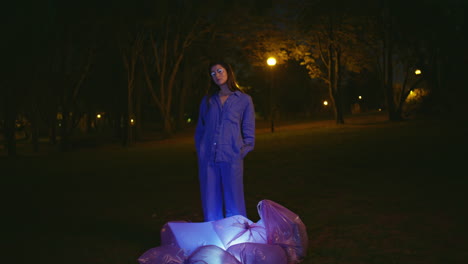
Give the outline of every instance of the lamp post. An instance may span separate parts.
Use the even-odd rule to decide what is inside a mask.
[[[273,69],[276,64],[276,59],[273,57],[269,57],[267,60],[267,64],[269,65],[270,69],[270,75],[271,73],[270,79],[271,83],[270,88],[270,113],[271,129],[272,134],[274,131],[274,116],[273,97],[273,84],[274,86],[273,77],[274,77],[273,73]]]

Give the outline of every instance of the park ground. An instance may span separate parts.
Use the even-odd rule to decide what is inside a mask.
[[[255,222],[259,220],[256,207],[259,201],[267,199],[277,202],[299,215],[308,230],[309,244],[303,264],[348,263],[406,263],[410,264],[468,263],[468,233],[466,151],[468,144],[468,123],[455,119],[420,118],[398,122],[388,122],[383,114],[348,117],[345,125],[337,125],[331,120],[308,122],[278,123],[274,134],[269,131],[268,123],[258,123],[256,149],[245,159],[245,192],[248,218]],[[16,260],[10,263],[31,263],[104,264],[137,263],[137,258],[147,250],[160,245],[160,231],[165,222],[180,220],[197,222],[202,220],[198,188],[196,162],[192,134],[188,131],[170,139],[140,142],[128,148],[115,144],[76,149],[65,153],[55,152],[37,154],[27,153],[14,158],[0,157],[4,195],[4,219],[10,220],[5,231],[9,253]]]

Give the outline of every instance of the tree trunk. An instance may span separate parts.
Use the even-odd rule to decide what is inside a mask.
[[[88,112],[84,115],[85,121],[85,132],[86,134],[90,134],[94,131],[96,131],[97,126],[97,122],[94,122],[94,129],[93,126],[93,119],[95,119],[95,115],[94,112]]]
[[[185,127],[186,121],[185,113],[186,105],[186,97],[188,85],[192,84],[184,79],[183,83],[181,84],[178,109],[177,124],[177,129],[182,129]]]
[[[177,121],[177,127],[181,129],[185,127],[186,121],[185,114],[186,104],[187,92],[193,81],[193,75],[191,70],[192,68],[186,63],[185,62],[184,66],[182,82],[180,85],[179,98],[179,103]]]
[[[70,126],[70,122],[69,117],[70,119],[70,113],[66,110],[64,111],[62,111],[62,119],[60,125],[59,134],[60,132],[59,150],[63,152],[68,151],[69,149],[69,145],[68,130],[68,126]]]
[[[142,122],[143,124],[141,109],[142,94],[142,90],[141,85],[135,85],[134,91],[135,103],[135,114],[136,124],[135,122],[134,127],[135,134],[134,136],[135,140],[137,140],[141,139],[142,133]],[[140,80],[140,78],[137,79]]]
[[[56,118],[57,120],[56,113],[52,114],[51,117],[49,131],[49,144],[54,145],[58,144],[57,143],[57,134],[56,127],[57,125]]]
[[[393,76],[393,62],[392,57],[393,57],[392,28],[392,18],[390,12],[389,1],[385,0],[384,3],[385,4],[383,12],[384,35],[383,46],[383,53],[384,85],[383,83],[386,103],[388,113],[388,117],[390,121],[401,121],[401,116],[397,113],[395,103],[394,97]]]
[[[122,48],[122,57],[125,68],[127,72],[127,100],[126,123],[125,128],[126,130],[124,142],[124,145],[129,146],[134,142],[134,126],[135,122],[139,122],[142,120],[136,120],[134,106],[135,89],[136,75],[136,67],[142,48],[142,36],[139,32],[132,41],[132,44],[128,47]]]
[[[33,111],[33,112],[31,115],[31,125],[32,143],[33,151],[37,153],[39,150],[39,120],[38,111]]]
[[[344,119],[344,115],[343,108],[344,108],[343,101],[343,96],[341,82],[341,52],[336,46],[334,50],[335,54],[335,59],[336,61],[334,65],[336,67],[334,68],[335,74],[335,79],[334,83],[335,87],[336,95],[335,99],[336,103],[336,123],[339,124],[343,124],[345,123]]]
[[[341,97],[340,80],[340,70],[339,72],[340,62],[339,63],[340,56],[339,51],[331,44],[329,44],[328,49],[328,68],[329,90],[329,94],[333,105],[334,113],[335,120],[337,124],[344,124],[343,109]]]
[[[133,95],[132,91],[133,89],[133,85],[129,83],[128,87],[128,91],[127,110],[126,135],[125,144],[126,146],[130,146],[133,142],[133,135],[132,131],[133,127],[131,121],[133,117]]]
[[[407,65],[405,67],[407,68],[402,85],[401,86],[401,90],[398,97],[395,107],[395,116],[401,117],[402,120],[403,118],[403,107],[406,99],[409,94],[410,88],[407,93],[406,91],[406,87],[408,83],[409,75],[409,69]],[[394,93],[396,92],[395,90]]]
[[[12,157],[16,156],[17,152],[16,140],[15,136],[16,124],[16,117],[17,113],[16,106],[14,102],[14,98],[13,92],[10,87],[7,87],[7,94],[5,102],[5,134],[6,144],[8,156]]]
[[[172,120],[171,111],[167,109],[166,108],[162,114],[163,120],[163,131],[166,136],[171,136],[173,132],[173,124]]]

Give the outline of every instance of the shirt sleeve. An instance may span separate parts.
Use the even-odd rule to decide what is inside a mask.
[[[195,131],[194,142],[195,140],[195,147],[198,155],[200,148],[200,143],[203,136],[205,132],[205,122],[204,117],[206,109],[206,97],[204,97],[200,104],[199,111],[198,119]]]
[[[244,158],[247,154],[248,153],[254,149],[255,141],[255,112],[254,107],[251,96],[248,96],[248,102],[245,110],[243,114],[242,123],[242,135],[243,139],[242,158]]]

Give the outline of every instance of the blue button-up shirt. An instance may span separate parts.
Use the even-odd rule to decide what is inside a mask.
[[[204,97],[200,105],[199,117],[195,133],[195,144],[199,161],[214,162],[232,162],[244,158],[247,153],[253,150],[255,141],[255,114],[253,102],[250,96],[240,91],[236,91],[228,97],[224,104],[222,104],[218,95],[212,96],[208,105],[206,101],[208,96]]]

